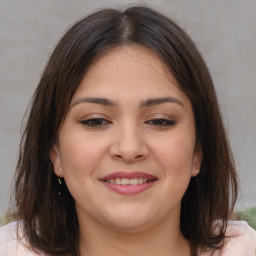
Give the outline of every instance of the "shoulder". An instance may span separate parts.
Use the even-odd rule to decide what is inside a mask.
[[[248,223],[244,221],[229,221],[226,233],[226,244],[224,250],[225,254],[223,255],[234,255],[255,256],[256,250],[256,231],[248,225]]]
[[[11,256],[19,256],[23,255],[32,256],[38,256],[41,254],[37,254],[30,250],[27,244],[23,234],[22,227],[22,222],[13,222],[4,226],[0,227],[0,255]]]
[[[210,256],[208,255],[215,256],[255,256],[256,254],[256,231],[248,225],[248,223],[244,221],[228,221],[228,226],[227,226],[225,242],[224,248],[220,251],[211,252],[213,251],[211,251],[207,253],[199,254],[202,256]]]

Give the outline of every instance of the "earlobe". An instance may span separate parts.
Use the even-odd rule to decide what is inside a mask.
[[[202,154],[201,147],[197,147],[194,153],[193,158],[193,165],[191,175],[192,177],[197,176],[200,172],[201,165],[202,159]]]
[[[58,146],[56,144],[51,148],[49,156],[54,168],[54,173],[59,177],[63,177],[63,174],[62,167],[60,154]]]

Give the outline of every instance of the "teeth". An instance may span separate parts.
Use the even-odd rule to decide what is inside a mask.
[[[129,185],[129,183],[130,183],[128,178],[122,178],[121,181],[121,185]]]
[[[107,180],[108,183],[122,185],[136,185],[151,182],[146,179],[148,178],[143,178],[139,177],[141,178],[134,178],[130,179],[126,178],[119,178]]]
[[[121,180],[122,179],[118,178],[114,180],[114,183],[117,184],[121,184]]]
[[[129,184],[132,185],[138,185],[138,179],[137,178],[133,178],[132,180],[131,178]]]

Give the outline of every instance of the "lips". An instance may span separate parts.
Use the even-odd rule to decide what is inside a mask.
[[[104,183],[107,187],[121,194],[134,194],[139,193],[146,190],[152,186],[157,180],[157,177],[143,172],[115,172],[100,178],[100,181]]]

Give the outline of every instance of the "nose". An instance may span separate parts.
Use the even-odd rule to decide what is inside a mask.
[[[115,134],[113,143],[110,148],[110,153],[111,157],[117,160],[121,160],[126,162],[129,163],[140,161],[146,159],[149,154],[149,150],[146,144],[146,143],[145,139],[143,135],[135,125],[124,125],[117,130],[119,131],[115,131]]]

